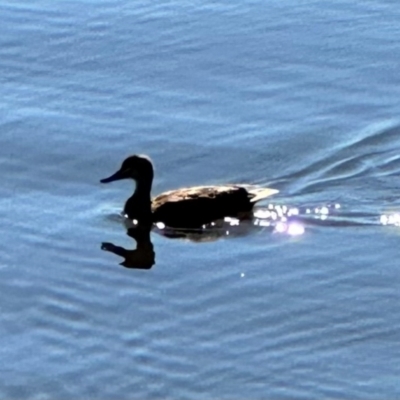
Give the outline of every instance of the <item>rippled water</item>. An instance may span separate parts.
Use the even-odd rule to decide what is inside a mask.
[[[2,19],[0,41],[0,162],[3,179],[0,190],[1,240],[0,245],[1,371],[0,397],[17,399],[128,398],[148,399],[161,398],[396,398],[400,396],[399,275],[397,268],[400,212],[397,182],[400,171],[399,9],[395,3],[382,0],[358,2],[241,2],[162,2],[83,1],[57,2],[0,1]],[[119,214],[133,186],[125,181],[104,187],[98,181],[117,169],[122,159],[132,153],[149,153],[156,165],[155,193],[181,186],[230,182],[256,183],[280,189],[279,195],[258,206],[258,220],[242,224],[226,220],[219,236],[203,242],[167,238],[155,232],[151,234],[156,264],[147,272],[119,267],[121,259],[100,249],[102,241],[134,249]],[[289,235],[278,214],[296,208],[301,234]]]

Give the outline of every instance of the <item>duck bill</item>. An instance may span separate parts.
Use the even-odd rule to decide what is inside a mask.
[[[125,171],[120,170],[118,171],[109,177],[103,179],[99,181],[102,183],[108,183],[119,180],[127,178],[125,172]]]

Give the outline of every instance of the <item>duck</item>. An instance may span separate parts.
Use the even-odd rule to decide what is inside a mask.
[[[137,183],[134,192],[127,200],[124,207],[124,213],[129,219],[151,224],[156,223],[161,223],[170,228],[192,228],[196,229],[212,222],[228,217],[234,217],[240,219],[248,219],[252,214],[252,210],[255,203],[279,192],[275,189],[243,184],[232,184],[201,186],[177,189],[165,192],[151,199],[151,193],[154,176],[154,168],[151,159],[146,155],[131,155],[125,159],[119,169],[112,175],[99,181],[103,184],[125,179],[132,179]]]

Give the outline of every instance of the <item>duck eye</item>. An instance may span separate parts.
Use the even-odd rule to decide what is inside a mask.
[[[122,164],[121,166],[121,170],[126,171],[130,170],[133,168],[128,164]]]

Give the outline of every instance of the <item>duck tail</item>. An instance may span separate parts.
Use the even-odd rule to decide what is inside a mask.
[[[275,189],[269,188],[253,188],[247,191],[253,196],[250,200],[251,203],[255,203],[261,200],[278,193],[280,191]]]

